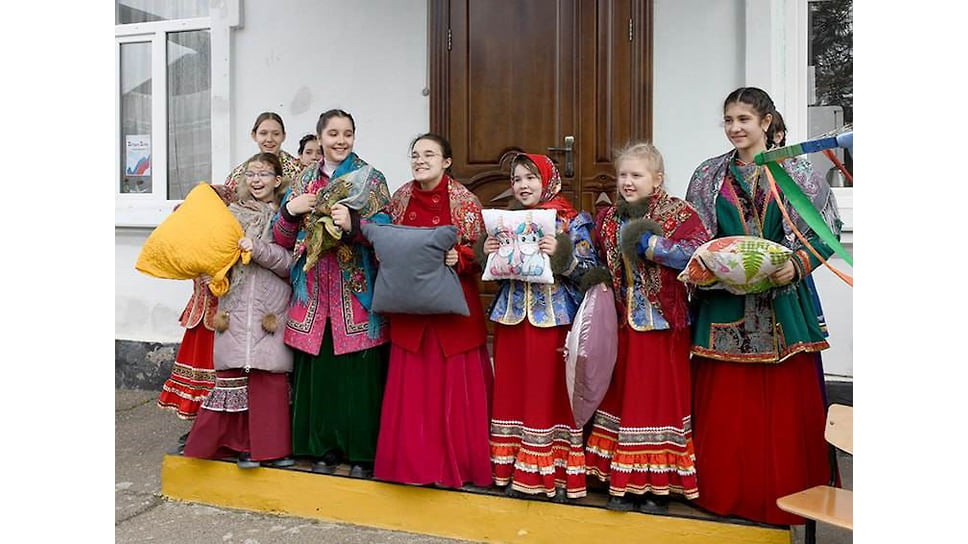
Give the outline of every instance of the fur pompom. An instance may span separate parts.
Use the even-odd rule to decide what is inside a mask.
[[[263,329],[268,333],[273,334],[277,331],[278,325],[278,320],[275,314],[270,313],[263,316],[261,324]]]
[[[608,269],[604,267],[596,267],[588,270],[581,277],[579,284],[579,288],[584,292],[596,285],[603,283],[610,286],[612,279]]]
[[[552,270],[554,274],[561,274],[565,272],[571,263],[573,257],[574,249],[571,239],[566,233],[560,233],[556,235],[557,246],[554,253],[550,255],[550,262]]]
[[[635,262],[641,258],[638,252],[638,244],[643,234],[650,232],[662,236],[662,230],[658,223],[651,219],[647,218],[643,218],[630,221],[626,225],[622,227],[620,234],[621,246],[623,255],[631,262]]]
[[[223,333],[229,328],[229,314],[224,311],[218,311],[215,316],[213,324],[216,332]]]

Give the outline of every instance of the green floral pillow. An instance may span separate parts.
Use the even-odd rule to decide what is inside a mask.
[[[768,278],[786,263],[792,255],[792,251],[784,246],[766,239],[750,236],[730,236],[712,240],[701,246],[696,250],[686,267],[678,276],[679,280],[702,289],[724,289],[734,294],[742,295],[762,292],[777,286]]]

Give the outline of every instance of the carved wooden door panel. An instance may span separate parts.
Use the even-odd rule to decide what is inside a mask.
[[[596,206],[608,205],[615,196],[615,176],[611,161],[613,150],[631,139],[651,139],[652,0],[432,0],[430,18],[431,130],[447,137],[454,151],[453,174],[479,197],[484,207],[505,207],[510,196],[509,159],[517,152],[548,154],[556,163],[562,178],[562,192],[575,206],[595,214]],[[493,297],[494,283],[483,284],[482,297],[486,308]]]

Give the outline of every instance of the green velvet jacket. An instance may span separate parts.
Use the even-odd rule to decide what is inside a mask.
[[[738,163],[733,152],[703,162],[695,172],[687,192],[687,200],[697,208],[713,238],[738,235],[759,236],[792,248],[796,276],[792,283],[757,294],[735,295],[723,290],[695,290],[693,298],[693,354],[719,360],[756,363],[778,363],[797,353],[820,351],[828,347],[807,287],[803,281],[821,262],[795,236],[783,218],[778,202],[772,197],[763,167]],[[806,159],[785,160],[783,166],[821,213],[835,234],[839,236],[841,225],[832,191]],[[781,196],[783,203],[798,229],[822,257],[826,260],[833,252],[802,220],[785,198]]]

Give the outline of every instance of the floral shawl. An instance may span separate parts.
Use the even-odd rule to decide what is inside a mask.
[[[451,220],[457,228],[458,244],[469,246],[476,242],[484,232],[481,211],[482,207],[477,197],[469,190],[460,183],[444,173],[442,183],[447,183]],[[400,223],[405,213],[417,182],[412,181],[400,187],[394,194],[387,207],[387,212],[390,216],[393,223]]]
[[[374,281],[377,268],[372,248],[344,239],[334,247],[344,283],[348,285],[356,298],[368,313],[370,326],[367,334],[374,338],[380,334],[379,319],[375,313],[370,311]],[[325,202],[332,199],[335,191],[346,189],[342,183],[329,183],[368,165],[352,152],[337,168],[329,179],[323,178],[322,161],[305,169],[299,180],[294,183],[284,203],[306,192],[317,194],[317,202]],[[387,222],[388,218],[380,212],[389,201],[389,192],[383,173],[374,168],[365,180],[360,180],[367,194],[360,202],[361,206],[356,210],[360,216],[377,222]],[[306,279],[306,235],[310,223],[315,220],[316,214],[310,213],[303,217],[293,251],[294,263],[291,274],[294,296],[302,302],[308,298]]]
[[[716,200],[720,195],[726,178],[730,175],[730,165],[734,163],[738,152],[733,150],[724,154],[704,161],[695,171],[687,189],[686,199],[698,212],[710,235],[714,237],[717,233]],[[802,157],[793,157],[780,163],[820,213],[835,235],[839,235],[841,226],[839,214],[833,193],[826,181],[813,169],[809,161]],[[784,205],[800,233],[806,233],[811,230],[796,210],[784,199]],[[795,250],[799,248],[799,244],[789,224],[783,221],[784,235],[783,245]]]
[[[659,311],[672,328],[689,326],[688,308],[683,285],[676,279],[679,272],[646,259],[640,259],[625,266],[620,236],[623,220],[639,219],[635,217],[621,218],[617,212],[619,206],[613,205],[603,212],[598,230],[601,234],[601,248],[612,279],[614,293],[625,307],[626,291],[622,284],[631,285],[633,280],[624,276],[629,270],[643,278],[648,302]],[[671,196],[661,187],[657,187],[648,201],[648,207],[645,216],[659,224],[662,230],[662,236],[675,241],[690,239],[707,239],[700,217],[688,202]]]

